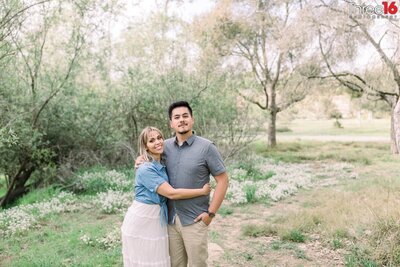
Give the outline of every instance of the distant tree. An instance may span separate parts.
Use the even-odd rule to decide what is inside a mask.
[[[277,114],[295,103],[304,99],[307,93],[308,87],[302,73],[312,71],[308,66],[311,55],[306,53],[311,39],[308,33],[308,22],[302,17],[308,14],[302,7],[302,1],[259,1],[221,1],[210,14],[197,24],[204,25],[202,35],[204,39],[214,46],[219,55],[223,57],[221,64],[236,74],[242,82],[237,89],[238,93],[247,101],[266,111],[268,122],[268,144],[272,147],[276,146],[276,124]]]
[[[354,2],[348,1],[341,2],[335,1],[324,1],[320,0],[320,4],[316,6],[318,16],[313,20],[317,26],[318,46],[326,67],[322,74],[309,77],[323,79],[333,79],[350,90],[355,94],[367,96],[370,101],[383,101],[391,108],[391,150],[393,154],[399,154],[400,148],[400,72],[399,68],[400,26],[398,21],[384,18],[371,18],[361,13]],[[368,51],[368,57],[372,59],[371,63],[364,66],[359,66],[354,62],[357,58],[359,51]],[[376,64],[380,61],[381,65]]]

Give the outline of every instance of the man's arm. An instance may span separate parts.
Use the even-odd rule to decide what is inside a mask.
[[[208,211],[215,214],[218,210],[222,203],[225,197],[228,187],[229,183],[228,176],[226,172],[224,172],[214,177],[217,183],[217,185],[211,202]],[[195,222],[202,220],[206,225],[210,225],[212,218],[208,215],[209,214],[205,212],[201,214],[195,219]]]

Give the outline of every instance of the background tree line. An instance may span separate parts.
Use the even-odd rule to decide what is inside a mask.
[[[276,134],[277,114],[321,89],[340,86],[356,92],[355,97],[366,95],[372,97],[370,101],[383,100],[390,106],[392,121],[392,153],[398,153],[400,144],[400,118],[398,63],[398,21],[381,19],[378,24],[385,30],[376,30],[376,20],[350,18],[345,11],[349,3],[332,1],[217,1],[210,11],[188,22],[174,13],[185,1],[156,1],[158,7],[146,17],[134,18],[125,26],[116,40],[113,35],[113,23],[122,16],[127,3],[121,0],[85,0],[79,1],[57,0],[3,0],[0,7],[0,174],[5,177],[7,192],[0,199],[0,206],[4,207],[34,187],[52,184],[68,186],[68,176],[80,167],[101,164],[119,165],[131,163],[136,154],[136,141],[141,128],[153,124],[170,137],[166,109],[173,100],[187,99],[195,110],[196,132],[215,141],[221,149],[225,158],[232,157],[262,130],[261,125],[268,121],[267,133],[270,147],[277,145]],[[360,50],[368,48],[379,56],[374,62],[352,69]]]

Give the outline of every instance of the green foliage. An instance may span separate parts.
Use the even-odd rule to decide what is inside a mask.
[[[278,241],[272,241],[270,245],[271,249],[274,250],[286,250],[293,251],[295,256],[298,258],[303,259],[307,259],[307,257],[304,251],[301,249],[295,244],[286,242]]]
[[[233,165],[233,169],[234,168],[242,169],[246,171],[246,174],[236,178],[243,181],[246,180],[255,180],[253,181],[262,180],[266,180],[270,178],[276,174],[271,170],[265,173],[261,172],[257,166],[255,162],[251,161],[249,162],[242,162],[236,165]]]
[[[372,235],[369,241],[371,247],[372,253],[376,262],[383,266],[400,266],[400,223],[397,217],[391,216],[388,218],[380,219],[375,223],[373,228]]]
[[[224,205],[220,207],[218,211],[218,214],[222,216],[223,217],[225,217],[234,213],[234,212],[233,208],[226,206],[225,207]]]
[[[248,203],[253,203],[257,201],[256,195],[257,187],[256,185],[252,184],[248,184],[243,187],[243,191],[244,190],[247,202]]]
[[[113,170],[108,170],[102,167],[94,167],[75,176],[73,182],[73,189],[77,192],[88,194],[96,194],[100,192],[105,192],[109,190],[127,192],[133,191],[133,175],[130,171],[120,172]]]
[[[263,156],[269,158],[271,158],[278,162],[297,163],[308,161],[328,161],[345,162],[362,165],[369,165],[373,163],[373,157],[362,153],[357,148],[361,145],[356,143],[332,142],[318,142],[304,141],[292,143],[292,142],[283,143],[275,148],[268,148],[265,142],[257,141],[252,144],[253,149]],[[381,146],[387,146],[378,144],[373,147],[381,156],[387,152],[382,150]],[[371,146],[371,144],[365,143],[360,146]]]
[[[209,233],[211,241],[211,242],[216,243],[220,238],[220,234],[216,231],[210,231]]]
[[[279,133],[292,132],[292,130],[290,128],[286,127],[280,127],[276,129],[276,132]]]
[[[28,231],[24,235],[11,237],[4,240],[0,241],[0,251],[2,251],[0,258],[1,265],[5,267],[12,266],[90,266],[121,266],[122,262],[121,247],[119,237],[120,216],[110,217],[103,216],[95,209],[77,213],[68,213],[58,216],[52,216],[42,225],[40,231]],[[88,223],[88,217],[97,223]],[[84,237],[88,237],[92,242],[91,244],[90,241]]]
[[[379,266],[371,258],[368,251],[362,248],[355,246],[351,249],[351,253],[346,255],[345,258],[345,266],[348,267],[356,267],[360,266],[365,267],[375,267]]]
[[[299,243],[304,243],[306,239],[306,237],[300,230],[296,229],[293,229],[283,235],[282,238],[283,241],[289,241]]]
[[[341,240],[339,239],[333,239],[332,241],[332,245],[333,249],[336,249],[334,250],[338,249],[343,248],[343,244]]]
[[[26,205],[35,203],[43,201],[49,200],[59,193],[60,191],[59,189],[55,188],[54,188],[50,186],[50,187],[41,188],[33,190],[16,201],[15,206],[22,205]]]
[[[260,225],[251,224],[247,225],[244,225],[242,228],[242,235],[252,237],[268,236],[272,235],[276,235],[277,231],[276,228],[270,225]]]

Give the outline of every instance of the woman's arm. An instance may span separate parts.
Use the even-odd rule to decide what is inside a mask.
[[[209,183],[205,184],[202,189],[188,189],[180,188],[176,189],[172,187],[169,183],[165,182],[158,187],[157,192],[157,193],[166,197],[173,200],[178,199],[185,199],[192,198],[209,194],[211,190]]]

